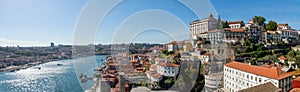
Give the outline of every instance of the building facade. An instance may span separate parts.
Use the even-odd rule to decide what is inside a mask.
[[[222,84],[223,72],[217,72],[219,73],[214,73],[206,75],[204,75],[205,79],[205,89],[204,87],[205,92],[214,92],[220,88],[222,88]]]
[[[166,60],[156,60],[156,63],[150,66],[150,70],[146,71],[146,73],[148,80],[155,84],[156,86],[158,82],[161,81],[164,76],[167,77],[176,77],[178,75],[179,71],[179,66],[178,64],[174,64],[170,62],[169,62]]]
[[[182,42],[174,41],[171,42],[165,45],[166,49],[169,51],[180,51],[178,50],[183,49],[183,45]]]
[[[298,32],[296,30],[290,29],[286,29],[284,30],[278,30],[277,32],[281,34],[281,38],[283,42],[288,43],[294,42],[298,40],[299,38]]]
[[[207,32],[211,30],[217,29],[218,27],[218,20],[214,18],[215,17],[211,14],[210,13],[208,17],[201,20],[196,20],[190,23],[190,38],[194,39],[195,41],[198,37],[197,35],[201,33]]]
[[[266,38],[266,42],[273,42],[277,43],[282,41],[282,37],[281,33],[280,33],[276,31],[267,31],[266,34],[265,38],[266,36],[265,40]]]
[[[245,24],[242,20],[240,21],[236,21],[230,22],[228,23],[230,28],[235,29],[241,28],[246,25]]]
[[[209,40],[211,44],[216,44],[221,43],[224,37],[224,31],[222,30],[217,29],[209,31],[208,32],[208,40]]]
[[[276,67],[268,67],[256,66],[243,63],[235,62],[231,62],[224,65],[224,88],[229,91],[231,92],[235,92],[258,85],[270,82],[278,88],[280,88],[284,91],[282,92],[286,92],[291,89],[292,77],[292,75],[281,70],[280,68]]]
[[[160,61],[162,62],[157,62],[157,69],[156,69],[158,73],[164,76],[171,77],[175,77],[179,72],[179,65],[171,63],[172,62],[164,62]]]
[[[290,29],[292,28],[287,24],[277,24],[277,30],[281,30]]]
[[[252,41],[250,42],[257,43],[263,41],[262,37],[263,39],[262,30],[260,30],[260,27],[258,25],[252,24],[247,28],[244,29],[247,31],[245,31],[247,35],[246,36]]]
[[[224,42],[232,42],[243,41],[245,36],[245,32],[243,31],[246,31],[242,28],[232,28],[228,29],[230,28],[225,28],[224,31]]]

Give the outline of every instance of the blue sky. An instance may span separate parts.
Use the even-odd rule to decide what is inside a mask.
[[[88,0],[0,0],[0,46],[13,45],[29,46],[34,45],[46,46],[50,45],[50,42],[54,42],[57,44],[72,44],[75,26],[81,11],[85,6]],[[127,0],[120,4],[112,10],[102,22],[96,35],[95,39],[96,43],[110,43],[118,39],[123,39],[119,36],[115,36],[117,30],[118,31],[127,30],[121,35],[131,34],[135,34],[135,37],[131,37],[132,42],[141,42],[164,43],[174,40],[182,40],[188,38],[189,29],[187,28],[190,22],[194,20],[199,19],[195,13],[182,4],[174,0],[146,0],[142,2],[139,0]],[[300,11],[299,0],[290,0],[286,1],[278,0],[242,0],[244,1],[236,0],[210,0],[217,13],[221,15],[221,18],[229,21],[242,20],[248,22],[251,17],[257,15],[266,17],[267,21],[272,20],[276,21],[278,23],[289,23],[294,29],[300,29],[300,17],[299,19]],[[151,27],[138,34],[133,33],[138,32],[142,30],[128,31],[135,29],[125,28],[123,23],[128,23],[133,23],[128,27],[141,27],[137,24],[149,25],[143,27]],[[159,17],[151,14],[145,15],[150,12],[149,9],[156,10],[161,10],[164,12],[158,13],[152,13],[157,15],[166,14],[166,17]],[[163,25],[166,23],[174,23],[174,27],[168,27],[164,28],[156,25]],[[166,34],[161,31],[168,32],[174,32],[181,35],[174,35],[175,37],[171,37],[167,34]],[[203,12],[202,16],[200,16],[200,19],[208,15],[208,12]],[[154,28],[146,23],[157,23]],[[137,15],[139,18],[132,18],[131,16]],[[178,20],[177,23],[169,19]],[[148,10],[149,11],[140,12],[145,10]],[[173,16],[168,16],[168,14]]]
[[[299,30],[300,28],[300,17],[299,19],[300,11],[300,1],[298,0],[242,0],[244,1],[236,0],[210,0],[213,5],[218,13],[219,14],[220,14],[222,19],[234,21],[235,20],[243,20],[247,22],[248,22],[250,18],[256,15],[260,16],[264,16],[267,20],[266,24],[269,20],[273,20],[279,23],[287,23],[294,28]]]

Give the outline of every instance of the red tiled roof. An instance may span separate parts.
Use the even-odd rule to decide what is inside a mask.
[[[157,73],[150,75],[153,76],[155,78],[161,78],[163,76],[161,74]]]
[[[245,23],[241,20],[239,21],[228,22],[228,24],[240,24]]]
[[[168,44],[177,44],[177,42],[175,41],[173,41]]]
[[[288,24],[284,23],[286,24],[277,24],[277,26],[288,26]]]
[[[282,92],[282,89],[278,88],[273,84],[270,82],[269,82],[262,84],[258,85],[248,88],[240,90],[239,92]]]
[[[258,66],[251,65],[243,63],[237,62],[233,62],[235,61],[225,64],[226,67],[228,67],[232,68],[246,72],[258,75],[263,76],[274,79],[280,80],[290,76],[292,76],[292,75],[281,70],[280,68],[276,67],[269,68]]]
[[[209,32],[201,32],[203,33],[199,33],[202,34],[207,34]]]
[[[217,28],[216,30],[207,31],[210,32],[218,32]]]
[[[286,60],[286,58],[282,55],[278,58],[281,60]]]
[[[269,31],[267,32],[273,35],[277,32],[275,31]]]
[[[244,29],[242,28],[239,28],[235,29],[230,29],[231,32],[244,32]]]
[[[202,55],[207,56],[211,56],[213,55],[208,52]]]
[[[159,62],[158,65],[162,66],[171,67],[178,67],[179,65],[178,64],[168,63],[163,62]]]
[[[152,71],[146,71],[146,73],[155,78],[161,78],[162,76],[162,75],[156,72]]]
[[[225,31],[236,32],[244,32],[244,29],[242,28],[224,28]]]
[[[205,50],[200,48],[198,49],[196,50],[198,51],[205,51]]]
[[[298,77],[293,80],[295,80],[300,81],[300,77]]]
[[[290,92],[299,92],[300,90],[300,88],[294,88],[289,91]]]
[[[150,66],[150,68],[155,69],[158,67],[154,64]]]
[[[259,66],[263,67],[270,68],[272,67],[275,67],[275,65],[273,64],[263,64]]]

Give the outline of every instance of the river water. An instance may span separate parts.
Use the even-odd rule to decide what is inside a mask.
[[[40,65],[25,69],[22,69],[18,71],[12,72],[1,72],[0,75],[0,92],[82,92],[87,89],[90,89],[94,83],[93,80],[89,80],[85,83],[81,83],[79,77],[80,74],[84,74],[88,76],[89,77],[93,77],[94,71],[92,70],[101,64],[102,64],[103,60],[105,60],[106,55],[100,55],[96,56],[93,56],[75,59],[64,60],[51,62],[42,64]],[[63,64],[62,66],[58,66],[57,64]]]

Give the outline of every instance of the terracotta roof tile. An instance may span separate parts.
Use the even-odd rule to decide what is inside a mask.
[[[162,76],[162,75],[154,71],[146,71],[147,74],[155,78],[161,78]]]
[[[277,24],[277,26],[288,26],[288,24],[284,23],[286,24]]]
[[[275,31],[269,31],[267,32],[273,35],[277,32]]]
[[[300,77],[298,77],[293,80],[295,80],[300,81]]]
[[[289,91],[290,92],[300,92],[300,88],[294,88]]]
[[[204,53],[205,50],[200,48],[196,50],[199,51],[203,51]]]
[[[244,29],[242,28],[239,28],[235,29],[230,29],[231,32],[244,32]]]
[[[202,34],[208,34],[208,32],[201,32],[203,33],[199,33]]]
[[[218,32],[217,28],[216,30],[207,31],[210,32]]]
[[[169,43],[167,44],[178,44],[177,41],[173,41]]]
[[[161,74],[157,73],[150,75],[153,76],[155,78],[161,78],[163,76]]]
[[[158,67],[154,64],[150,66],[150,68],[155,69]]]
[[[224,28],[225,31],[236,32],[243,32],[246,31],[242,28]]]
[[[179,65],[178,64],[168,63],[163,62],[159,62],[158,65],[168,67],[178,67]]]
[[[278,58],[281,60],[286,60],[286,58],[282,55]]]
[[[241,20],[238,21],[228,22],[228,24],[240,24],[245,23]]]
[[[232,61],[234,62],[231,62],[224,65],[227,67],[228,67],[232,68],[246,72],[247,72],[258,75],[263,76],[274,79],[280,80],[290,76],[292,76],[292,75],[281,70],[280,68],[276,67],[269,68],[258,66],[251,65],[243,63]]]
[[[208,52],[202,55],[207,56],[211,56],[213,55]]]
[[[279,92],[283,91],[279,88],[278,88],[270,82],[262,84],[256,86],[244,89],[239,91],[240,92]]]

